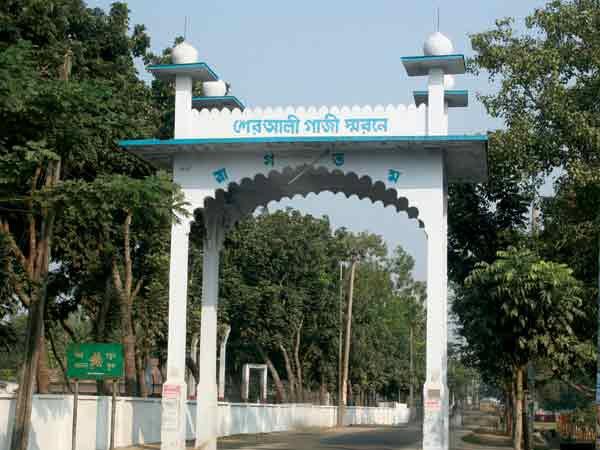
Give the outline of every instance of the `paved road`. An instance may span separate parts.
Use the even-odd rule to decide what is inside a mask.
[[[394,450],[402,449],[407,450],[416,450],[421,448],[421,431],[420,426],[411,425],[396,427],[363,427],[355,426],[346,428],[330,429],[325,430],[319,429],[258,435],[242,435],[219,439],[218,448],[224,450],[276,449],[281,450]]]
[[[218,439],[218,450],[225,450],[420,450],[422,442],[421,424],[413,424],[395,427],[375,426],[355,426],[343,428],[323,429],[308,429],[299,431],[248,435],[238,435]],[[460,439],[471,431],[464,429],[453,429],[451,433],[451,442],[450,449],[455,450],[509,450],[511,447],[494,447],[469,444]],[[145,446],[133,447],[124,450],[160,449],[160,444],[150,444]],[[193,448],[193,442],[188,442],[188,449]]]

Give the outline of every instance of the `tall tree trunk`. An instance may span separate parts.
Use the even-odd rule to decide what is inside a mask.
[[[56,214],[56,208],[43,208],[38,241],[35,236],[37,232],[35,225],[30,230],[30,252],[28,260],[24,256],[13,239],[12,248],[17,255],[34,286],[33,290],[26,301],[29,307],[29,314],[27,328],[25,359],[20,375],[18,392],[15,410],[15,418],[11,441],[11,450],[27,450],[31,420],[32,399],[34,384],[40,353],[40,338],[43,334],[44,326],[44,317],[47,295],[47,288],[49,265],[51,257],[51,245]],[[60,160],[48,163],[44,184],[46,188],[52,188],[59,182],[61,170]],[[32,195],[37,182],[38,170],[32,184]],[[8,233],[8,225],[2,226]],[[18,296],[24,299],[25,295],[21,294]]]
[[[141,288],[143,281],[141,277],[133,288],[133,271],[131,255],[130,230],[132,221],[132,212],[128,210],[123,226],[123,279],[121,276],[117,261],[116,254],[113,258],[111,268],[114,287],[118,295],[120,303],[121,321],[122,342],[124,349],[124,366],[126,390],[128,396],[136,396],[138,388],[137,384],[136,367],[136,343],[135,334],[133,326],[133,306],[135,299]]]
[[[43,326],[43,311],[46,293],[42,291],[32,294],[29,312],[29,317],[27,329],[27,344],[26,357],[22,368],[17,396],[15,419],[11,442],[11,450],[28,450],[30,422],[35,376],[39,359],[39,339]]]
[[[414,348],[414,332],[412,324],[409,329],[409,393],[409,411],[410,419],[413,420],[416,416],[415,404],[414,387],[414,354],[413,356]]]
[[[128,396],[138,396],[137,384],[137,380],[135,358],[136,351],[135,350],[135,337],[132,331],[124,332],[122,339],[122,343],[124,348],[124,365],[126,392]]]
[[[347,390],[346,395],[347,393],[347,398],[348,404],[356,405],[355,400],[355,398],[353,386],[350,380],[348,380],[347,385]]]
[[[345,346],[344,357],[344,362],[342,382],[342,405],[347,405],[348,389],[349,361],[349,357],[351,337],[352,308],[353,300],[354,282],[357,260],[353,259],[351,268],[348,295],[348,301],[346,321]]]
[[[338,321],[339,330],[338,341],[338,362],[337,385],[337,392],[338,396],[337,401],[338,407],[341,407],[342,397],[342,382],[343,360],[343,288],[343,264],[340,260],[339,265],[340,272],[339,275],[339,307],[338,314],[339,312]],[[342,426],[341,412],[338,408],[338,418],[337,425]]]
[[[145,356],[145,351],[137,352],[136,357],[137,382],[139,390],[139,395],[144,398],[148,397],[148,387],[146,382],[145,373],[147,359]]]
[[[294,351],[294,359],[296,368],[296,372],[298,400],[301,402],[305,401],[304,390],[304,386],[302,372],[302,366],[300,361],[299,354],[301,338],[301,333],[303,321],[301,321],[296,331],[296,337]]]
[[[596,450],[600,450],[600,234],[598,234],[597,241],[598,248],[597,249],[597,261],[598,265],[597,282],[597,286],[598,290],[597,295],[597,322],[596,326],[597,330],[597,337],[596,348],[597,352],[596,371],[596,391],[595,395],[596,399],[595,403],[596,411],[596,435],[595,446]]]
[[[518,367],[516,371],[516,390],[515,421],[514,446],[514,450],[522,450],[523,436],[523,374],[524,370],[523,367]]]
[[[257,346],[259,353],[263,359],[268,368],[274,381],[275,386],[276,390],[276,399],[278,403],[285,403],[286,399],[284,386],[274,365],[271,360],[261,346]]]
[[[110,308],[112,297],[112,273],[107,273],[105,281],[104,293],[102,298],[102,302],[100,306],[96,320],[95,333],[97,342],[104,342],[105,338],[106,328],[106,323],[108,315]]]
[[[512,436],[512,429],[513,431],[512,422],[512,394],[513,390],[510,383],[506,385],[505,392],[506,403],[505,414],[505,432],[508,436]]]
[[[290,395],[290,401],[294,402],[298,401],[296,393],[296,380],[291,366],[291,362],[287,350],[281,343],[279,346],[282,352],[284,359],[287,377],[288,379]]]
[[[515,414],[517,401],[516,385],[514,379],[511,382],[510,390],[511,396],[510,405],[511,403],[510,413],[511,411],[511,420],[510,424],[511,428],[511,436],[514,440],[515,429],[516,417],[516,412]]]
[[[69,392],[72,392],[68,377],[67,376],[67,372],[63,361],[57,351],[51,331],[48,328],[48,338],[52,351],[53,355],[57,362],[60,367],[63,377],[63,381],[65,386]],[[62,393],[65,393],[64,388]]]
[[[195,381],[196,386],[199,382],[199,368],[195,361],[189,356],[187,356],[186,359],[186,367],[189,369],[193,376]],[[164,376],[161,371],[161,375],[162,375],[164,379]]]
[[[319,405],[324,405],[328,402],[326,402],[327,386],[325,382],[324,374],[322,372],[320,378],[319,400]]]
[[[105,342],[106,336],[106,323],[112,300],[113,293],[112,280],[112,276],[110,272],[106,273],[104,293],[98,314],[96,320],[95,334],[96,338],[96,342],[100,343]],[[107,380],[96,380],[97,392],[100,395],[108,395],[110,387]]]
[[[47,346],[44,329],[46,327],[42,323],[42,328],[38,345],[40,349],[39,353],[39,357],[36,374],[37,384],[37,392],[40,394],[46,394],[50,393],[50,370],[48,364],[48,357]]]

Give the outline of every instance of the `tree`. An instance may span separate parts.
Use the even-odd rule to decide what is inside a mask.
[[[138,395],[138,385],[145,394],[144,377],[137,372],[144,369],[136,361],[135,308],[139,317],[147,320],[147,314],[140,314],[140,308],[144,311],[150,306],[161,307],[155,303],[148,305],[138,304],[137,299],[146,296],[153,280],[162,273],[162,282],[166,281],[166,260],[167,248],[165,238],[177,214],[184,215],[182,195],[164,173],[142,179],[133,179],[123,175],[101,176],[92,182],[69,181],[64,183],[54,194],[54,203],[63,210],[61,233],[63,251],[61,255],[64,262],[72,262],[83,255],[88,256],[87,262],[102,267],[109,267],[111,281],[119,311],[121,326],[121,338],[124,349],[125,378],[128,395]],[[166,293],[163,289],[161,310],[166,311]],[[142,334],[147,336],[150,331],[146,330]],[[76,236],[88,238],[75,240]]]
[[[91,180],[98,174],[116,167],[133,173],[148,172],[148,167],[116,149],[116,142],[119,138],[148,135],[154,127],[152,109],[148,105],[147,87],[136,76],[132,58],[142,54],[149,43],[142,27],[134,27],[133,35],[129,34],[128,10],[123,3],[114,3],[108,15],[98,9],[89,9],[79,0],[64,0],[43,3],[19,0],[3,3],[0,7],[0,98],[0,136],[0,233],[9,250],[3,269],[9,281],[10,298],[17,297],[29,311],[28,342],[20,383],[12,448],[26,449],[34,376],[37,372],[39,391],[47,391],[48,379],[44,323],[53,237],[60,211],[53,207],[52,193],[65,179]]]
[[[527,364],[535,358],[545,358],[556,367],[560,366],[571,352],[571,346],[574,340],[573,324],[581,315],[581,286],[567,266],[543,260],[530,250],[511,248],[498,254],[498,259],[493,263],[478,263],[466,282],[466,289],[454,300],[454,309],[460,318],[459,331],[465,338],[483,371],[489,372],[493,370],[510,375],[513,383],[516,409],[515,448],[521,450],[522,428],[523,374]]]
[[[337,316],[336,245],[327,220],[304,216],[296,211],[281,211],[271,214],[265,213],[246,219],[230,232],[225,241],[222,260],[220,320],[231,325],[230,349],[243,343],[252,345],[267,365],[276,383],[279,400],[287,398],[280,374],[279,361],[283,360],[291,398],[301,400],[307,387],[306,372],[315,372],[315,378],[329,378],[332,371],[323,367],[326,360],[335,360],[335,346],[333,338],[337,329],[335,322]],[[321,359],[324,363],[316,364]]]
[[[473,47],[476,52],[472,67],[475,71],[486,70],[492,80],[500,81],[499,92],[481,97],[490,115],[504,120],[508,127],[504,134],[506,161],[515,167],[522,177],[539,179],[554,169],[559,169],[558,202],[545,202],[549,209],[544,210],[544,230],[548,224],[548,232],[542,232],[540,247],[546,257],[571,264],[577,276],[585,283],[584,308],[589,312],[578,328],[577,333],[584,344],[596,340],[597,352],[596,379],[600,379],[600,344],[597,319],[600,301],[598,257],[600,253],[600,218],[594,209],[573,210],[572,205],[580,202],[575,195],[590,199],[598,190],[599,181],[597,175],[600,164],[600,133],[596,94],[600,81],[598,57],[600,49],[597,27],[600,17],[600,5],[597,0],[554,1],[536,10],[527,18],[525,32],[516,31],[511,19],[499,20],[494,29],[472,36]],[[582,359],[573,366],[591,365],[585,356],[588,352],[582,351]],[[571,216],[564,226],[557,226],[556,218]],[[567,208],[562,212],[557,211],[558,206]]]
[[[420,325],[424,316],[421,298],[414,297],[421,289],[394,291],[393,278],[406,280],[406,287],[410,282],[404,271],[412,269],[412,264],[397,270],[397,275],[386,268],[394,266],[387,258],[381,237],[368,234],[353,234],[345,230],[332,231],[327,218],[319,219],[291,210],[270,213],[264,210],[241,221],[226,237],[221,262],[219,322],[232,326],[228,344],[228,369],[239,374],[243,363],[265,361],[274,380],[278,400],[307,401],[309,393],[329,391],[337,385],[337,363],[339,323],[339,261],[348,258],[352,249],[358,249],[363,257],[356,268],[357,277],[351,341],[349,380],[352,387],[349,391],[358,402],[365,402],[377,393],[395,398],[399,389],[408,387],[408,323],[416,320]],[[190,315],[195,320],[200,299],[201,286],[200,269],[197,264],[201,234],[198,221],[192,228],[191,302]],[[417,371],[421,371],[424,346],[422,342],[423,328],[419,325],[415,329]]]

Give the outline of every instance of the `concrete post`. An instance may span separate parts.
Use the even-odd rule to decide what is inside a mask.
[[[267,383],[268,371],[266,366],[262,370],[260,387],[261,385],[261,403],[266,403],[267,401]]]
[[[190,222],[187,218],[172,226],[170,260],[169,289],[169,324],[167,374],[167,378],[163,386],[161,434],[161,450],[185,450],[185,404],[187,393],[187,387],[185,379],[186,323],[187,289],[188,275],[188,250]]]
[[[243,368],[242,377],[242,401],[248,402],[249,398],[249,393],[250,371],[254,369],[260,371],[260,403],[266,403],[267,397],[268,366],[264,364],[244,364]]]
[[[427,124],[428,128],[428,135],[444,135],[448,133],[447,122],[447,110],[445,107],[445,99],[444,72],[440,69],[432,69],[429,74],[428,91],[428,120]]]
[[[242,382],[242,390],[241,395],[243,403],[244,402],[248,402],[249,398],[249,384],[250,372],[250,368],[248,364],[243,365]]]
[[[175,82],[175,117],[174,138],[185,138],[190,137],[191,128],[190,124],[192,115],[192,96],[193,82],[191,76],[177,75]]]
[[[226,366],[226,348],[229,335],[230,335],[231,328],[228,324],[220,347],[219,360],[219,368],[218,391],[218,401],[225,401],[225,388]]]
[[[196,441],[195,446],[204,450],[216,450],[217,434],[217,421],[218,407],[216,369],[217,351],[217,320],[219,277],[219,263],[220,251],[224,229],[218,217],[206,213],[205,218],[205,236],[204,240],[202,300],[201,316],[199,378],[197,394]]]
[[[434,220],[426,225],[428,238],[427,301],[427,338],[426,361],[426,380],[423,393],[424,403],[423,450],[447,450],[449,445],[449,422],[448,418],[449,408],[447,380],[447,238],[446,234],[447,226],[447,217],[445,209],[445,188],[440,194],[439,205],[431,205],[433,210],[440,212],[433,215]]]

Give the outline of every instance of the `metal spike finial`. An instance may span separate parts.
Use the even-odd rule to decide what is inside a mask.
[[[183,37],[184,35],[184,40],[188,39],[187,38],[188,20],[188,16],[185,16],[184,21],[184,32]]]
[[[440,7],[438,7],[437,10],[437,24],[436,31],[439,32],[440,30]]]

